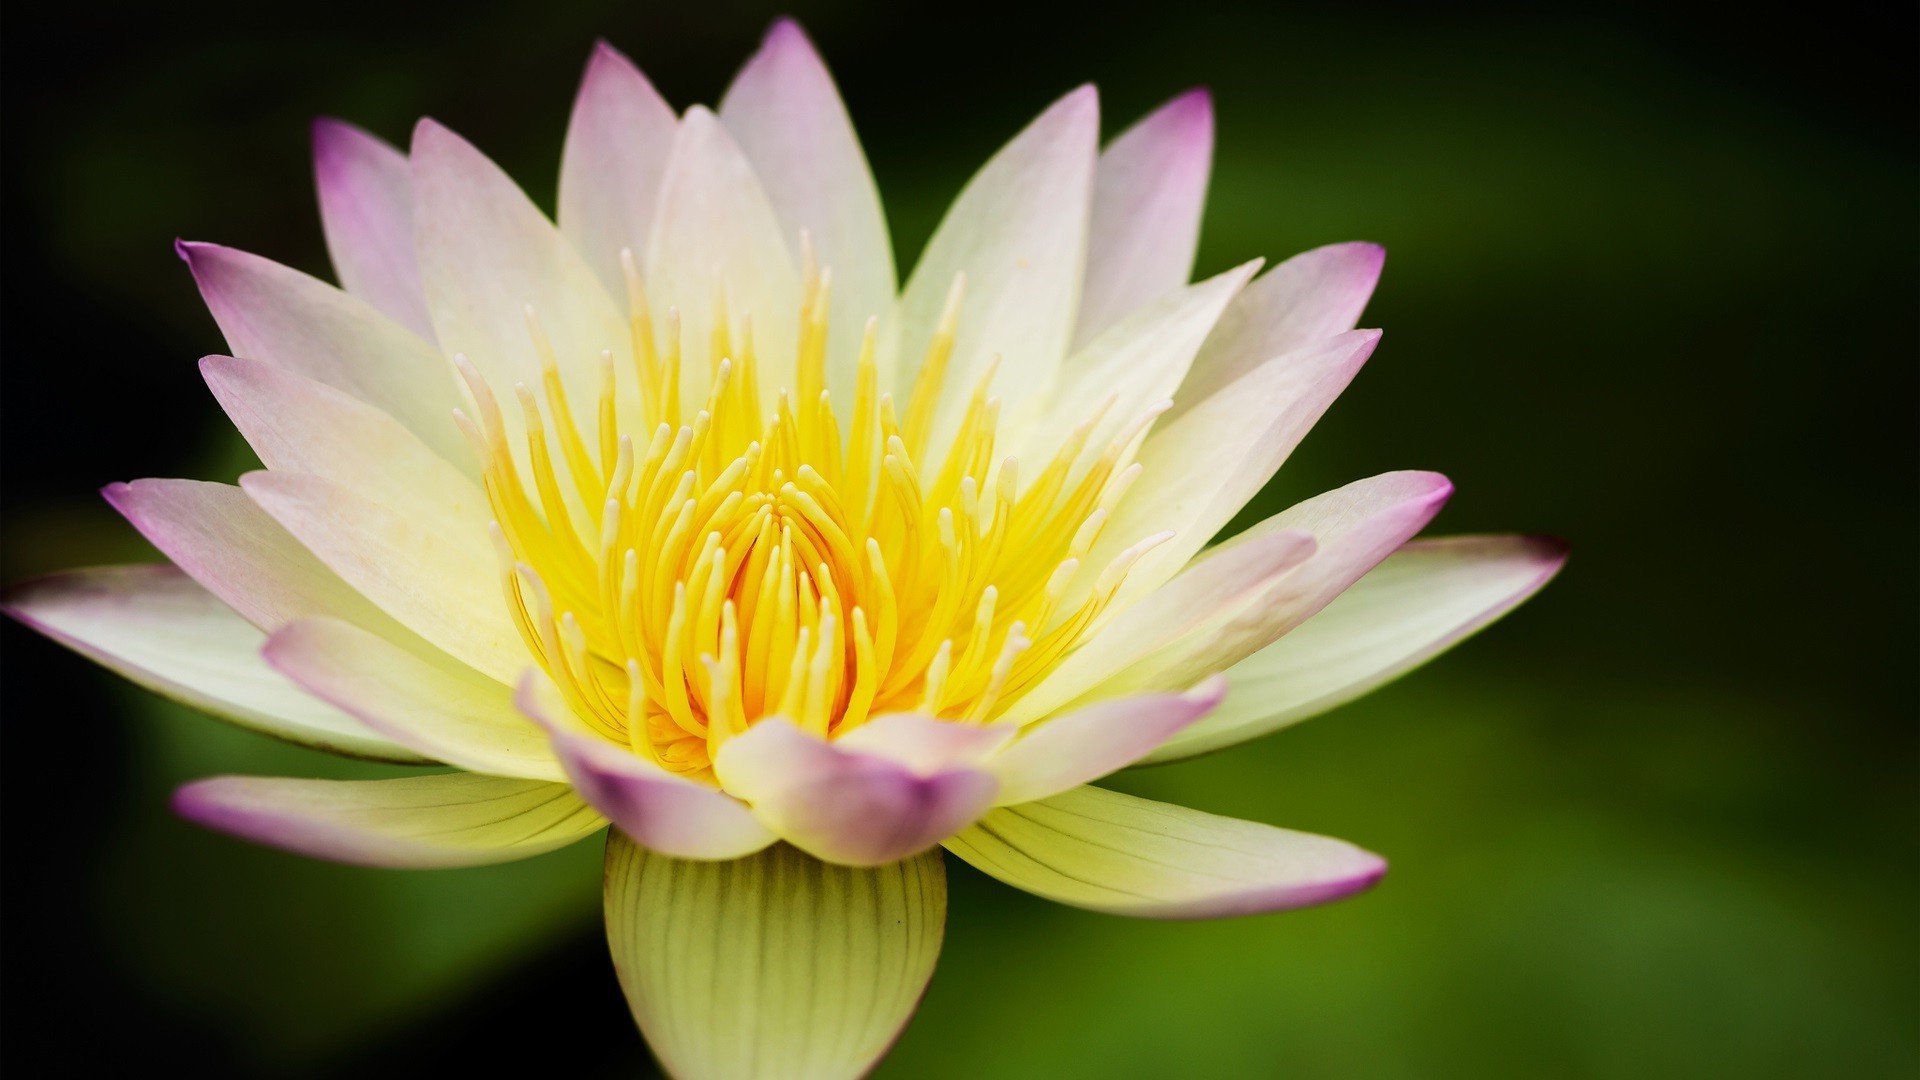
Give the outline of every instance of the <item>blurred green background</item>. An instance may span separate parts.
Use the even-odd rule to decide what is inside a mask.
[[[883,190],[905,266],[973,167],[1057,94],[1086,79],[1100,83],[1109,133],[1190,84],[1214,87],[1220,140],[1198,272],[1350,238],[1384,242],[1388,272],[1364,323],[1389,331],[1371,364],[1262,499],[1262,512],[1356,477],[1403,466],[1444,470],[1459,487],[1437,530],[1559,532],[1574,543],[1569,571],[1517,614],[1425,671],[1320,720],[1225,754],[1118,778],[1119,788],[1350,839],[1390,856],[1395,869],[1376,892],[1326,909],[1203,925],[1132,922],[1045,905],[954,865],[948,947],[928,998],[881,1077],[1913,1076],[1920,1067],[1920,845],[1916,845],[1916,147],[1913,12],[1829,6],[1784,20],[1657,4],[1416,8],[1185,3],[1092,9],[809,3],[346,4],[268,12],[257,5],[12,5],[4,22],[3,576],[152,556],[92,492],[144,474],[230,478],[248,466],[192,365],[224,347],[169,246],[175,235],[233,244],[326,274],[306,157],[306,120],[339,114],[400,142],[423,112],[469,135],[549,206],[573,83],[596,34],[629,51],[675,104],[714,99],[775,13],[800,15],[837,71]],[[6,1058],[213,1075],[389,1075],[529,1065],[554,1075],[626,1075],[652,1068],[627,1020],[597,932],[597,844],[501,868],[408,875],[314,864],[191,829],[164,808],[170,786],[210,772],[370,773],[171,708],[8,625],[0,741]]]

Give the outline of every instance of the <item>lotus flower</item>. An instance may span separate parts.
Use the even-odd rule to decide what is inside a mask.
[[[1310,499],[1209,548],[1369,357],[1379,333],[1352,330],[1383,264],[1373,244],[1324,246],[1261,273],[1258,261],[1188,284],[1213,137],[1208,94],[1181,95],[1101,149],[1095,90],[1078,88],[1045,110],[971,179],[901,288],[869,168],[827,70],[797,26],[778,23],[718,106],[675,114],[627,59],[603,44],[590,60],[565,139],[556,225],[471,144],[423,119],[406,154],[339,121],[314,127],[320,207],[340,289],[254,255],[202,242],[178,247],[232,350],[200,365],[214,394],[266,467],[231,485],[159,478],[109,486],[104,495],[172,564],[75,571],[16,588],[13,615],[139,684],[254,729],[316,749],[443,770],[362,782],[218,776],[181,789],[176,810],[203,825],[321,858],[394,868],[463,866],[524,858],[606,831],[605,916],[614,964],[638,1025],[669,1072],[682,1077],[854,1076],[877,1062],[917,1005],[940,951],[945,915],[944,851],[1017,888],[1093,911],[1178,920],[1272,911],[1349,896],[1382,876],[1383,860],[1346,842],[1203,813],[1088,786],[1116,769],[1214,751],[1332,708],[1427,659],[1524,600],[1562,564],[1557,543],[1514,535],[1414,540],[1452,490],[1433,472],[1389,472]]]

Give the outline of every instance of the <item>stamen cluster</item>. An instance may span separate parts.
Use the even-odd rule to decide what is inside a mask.
[[[708,780],[719,747],[764,716],[779,715],[826,739],[888,712],[915,711],[967,724],[992,721],[1087,635],[1135,560],[1163,537],[1133,545],[1094,575],[1081,563],[1141,466],[1130,461],[1156,407],[1100,446],[1088,446],[1112,400],[1087,417],[1023,486],[1016,457],[995,455],[1001,409],[988,367],[946,444],[929,451],[965,286],[956,278],[902,419],[876,365],[877,320],[866,323],[851,411],[837,414],[826,387],[827,314],[832,275],[807,256],[792,388],[770,385],[755,355],[749,317],[732,322],[722,302],[705,350],[683,348],[677,313],[668,311],[657,332],[634,258],[623,251],[634,373],[622,375],[610,352],[602,354],[599,396],[590,413],[577,416],[535,311],[525,316],[543,367],[539,388],[513,386],[525,436],[522,459],[494,392],[465,357],[456,360],[476,411],[455,416],[480,458],[508,603],[525,641],[578,715],[601,734],[676,772]],[[617,399],[622,378],[637,379],[646,443],[622,430]],[[684,375],[702,363],[710,390],[695,410],[683,403]]]

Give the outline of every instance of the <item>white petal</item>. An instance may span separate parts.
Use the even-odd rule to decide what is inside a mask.
[[[599,831],[607,823],[563,784],[460,773],[365,781],[345,781],[229,776],[211,778],[186,785],[175,794],[173,805],[177,813],[203,826],[312,857],[373,867],[434,869],[504,863],[552,851]]]
[[[1558,540],[1521,536],[1485,536],[1415,540],[1391,556],[1300,627],[1227,671],[1231,689],[1224,705],[1144,759],[1151,763],[1176,760],[1243,742],[1320,713],[1362,695],[1438,655],[1506,613],[1547,583],[1565,562],[1566,548]]]
[[[215,356],[201,360],[201,374],[229,417],[268,469],[314,475],[386,507],[433,520],[437,527],[464,529],[483,536],[492,516],[485,493],[472,479],[430,449],[387,413],[321,383],[257,361]]]
[[[404,153],[356,126],[328,118],[316,119],[312,131],[314,163],[321,215],[329,255],[343,288],[430,342],[434,338],[414,254],[410,165]]]
[[[1066,353],[1079,304],[1097,148],[1099,101],[1090,85],[1061,98],[1002,149],[969,181],[935,232],[904,288],[895,319],[888,326],[895,389],[904,394],[919,372],[956,275],[967,277],[958,330],[933,426],[928,466],[936,466],[973,390],[996,356],[1000,360],[992,389],[1012,415],[1050,387]]]
[[[255,255],[215,245],[183,242],[178,246],[234,355],[259,361],[332,387],[394,416],[449,462],[472,469],[472,455],[452,421],[451,412],[460,402],[455,372],[430,344],[359,299],[308,276]]]
[[[482,529],[377,502],[316,476],[262,471],[243,475],[240,486],[254,501],[342,579],[398,621],[458,659],[503,683],[512,684],[530,660],[508,612],[497,559]]]
[[[1385,860],[1343,841],[1210,814],[1091,787],[1084,787],[1044,800],[996,810],[971,829],[947,842],[948,850],[992,877],[1049,900],[1111,914],[1168,919],[1194,919],[1263,913],[1335,900],[1370,887],[1386,872]]]
[[[725,862],[679,860],[648,852],[614,831],[608,839],[605,907],[609,944],[621,987],[646,1039],[669,1074],[683,1080],[840,1080],[864,1075],[888,1049],[917,1006],[937,960],[944,931],[947,885],[938,850],[886,866],[858,869],[821,863],[784,844]]]
[[[421,754],[474,772],[548,781],[566,780],[543,732],[515,708],[511,689],[443,655],[417,655],[366,631],[336,620],[319,617],[300,620],[272,634],[262,654],[270,665],[309,692],[343,710],[394,741]]]
[[[4,609],[18,620],[141,686],[192,707],[256,731],[302,745],[353,756],[412,763],[426,760],[310,695],[270,668],[259,654],[266,636],[173,566],[157,565],[115,567],[71,572],[26,582],[7,592]]]
[[[1211,96],[1202,88],[1180,95],[1117,137],[1100,155],[1094,193],[1085,288],[1075,338],[1084,345],[1134,310],[1188,281],[1195,253],[1210,170],[1214,131]]]
[[[830,332],[828,340],[828,386],[837,401],[851,404],[863,326],[869,317],[886,317],[894,300],[896,281],[891,245],[878,191],[849,117],[825,65],[801,29],[792,20],[780,19],[728,90],[719,108],[719,117],[755,169],[782,227],[782,235],[790,240],[807,230],[821,266],[831,269]]]
[[[1185,377],[1194,356],[1228,304],[1261,264],[1256,260],[1192,286],[1175,289],[1127,317],[1064,362],[1056,388],[1047,396],[1048,409],[1010,420],[1014,454],[1037,465],[1052,460],[1066,440],[1074,422],[1099,407],[1104,413],[1085,444],[1098,451],[1154,407],[1163,408]]]
[[[412,150],[417,250],[423,283],[440,346],[448,356],[465,355],[503,398],[518,381],[537,387],[542,363],[525,311],[531,308],[552,348],[566,390],[576,406],[598,400],[602,352],[611,350],[619,376],[622,431],[642,431],[636,380],[623,377],[634,371],[628,325],[584,259],[505,173],[465,140],[431,120],[421,120],[415,131]],[[525,443],[518,410],[504,411],[512,445],[517,449]]]
[[[688,414],[707,398],[710,342],[717,319],[717,294],[722,295],[733,332],[749,319],[764,404],[772,402],[779,389],[793,390],[801,281],[791,245],[798,236],[788,237],[749,160],[711,111],[697,105],[686,113],[677,132],[646,253],[646,279],[650,304],[656,312],[679,311],[684,355],[689,358],[681,383]],[[656,318],[655,331],[665,331],[664,320]]]
[[[604,41],[594,47],[573,107],[563,151],[558,198],[558,223],[561,231],[587,261],[611,297],[624,297],[626,287],[619,253],[627,248],[638,260],[643,254],[677,121],[674,112],[632,62]]]

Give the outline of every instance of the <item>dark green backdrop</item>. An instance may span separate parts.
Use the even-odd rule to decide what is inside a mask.
[[[1193,83],[1215,88],[1220,142],[1199,271],[1337,240],[1377,239],[1391,254],[1368,324],[1388,330],[1377,357],[1263,498],[1259,510],[1389,467],[1439,468],[1459,485],[1438,529],[1555,531],[1574,543],[1570,569],[1520,613],[1426,671],[1311,724],[1223,755],[1121,778],[1119,787],[1357,840],[1394,860],[1377,892],[1327,909],[1216,924],[1143,924],[1050,907],[956,868],[948,949],[925,1005],[882,1077],[1912,1076],[1917,1068],[1915,541],[1916,208],[1914,26],[1826,5],[1781,22],[1650,4],[1417,10],[1179,2],[1149,8],[797,3],[859,121],[907,261],[972,168],[1056,94],[1090,78],[1102,85],[1109,131]],[[4,22],[4,576],[149,555],[93,493],[104,482],[148,475],[233,476],[247,466],[192,365],[223,346],[169,247],[175,235],[234,244],[325,273],[306,156],[306,120],[331,112],[398,140],[426,112],[474,138],[549,206],[567,107],[591,38],[602,33],[635,57],[676,104],[714,99],[776,9],[746,2],[408,5],[353,2],[263,15],[258,5],[12,4]],[[170,709],[8,626],[3,747],[4,1049],[9,1058],[230,1074],[378,1075],[536,1062],[551,1075],[621,1075],[644,1062],[596,936],[597,848],[500,868],[426,875],[314,865],[187,828],[164,810],[170,785],[215,770],[346,775],[347,767]]]

